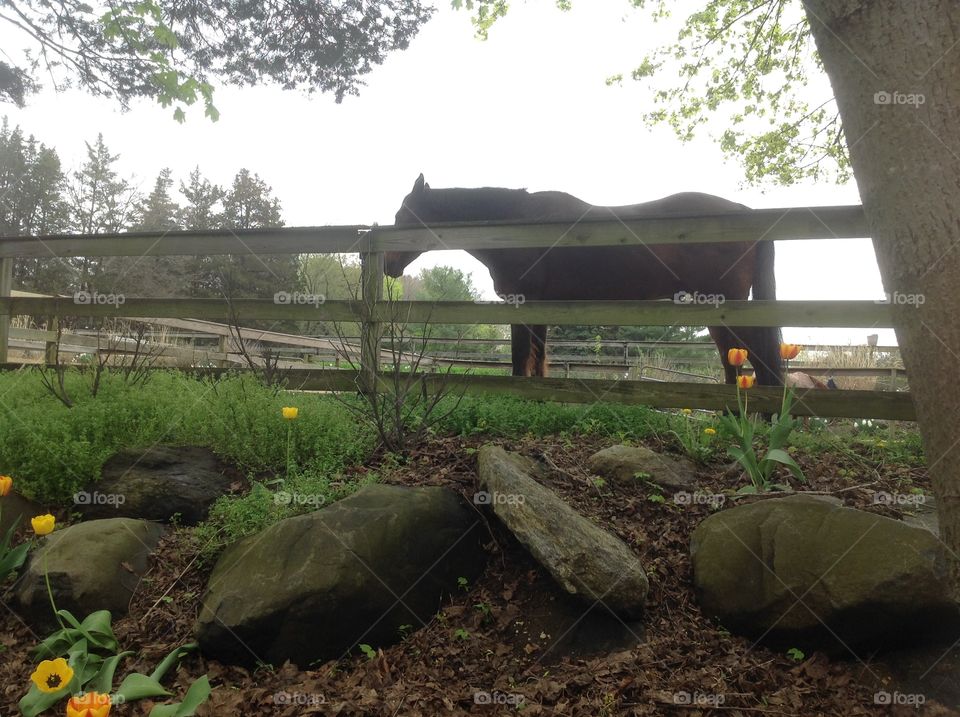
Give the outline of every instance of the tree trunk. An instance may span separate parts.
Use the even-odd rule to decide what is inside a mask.
[[[885,289],[892,304],[896,332],[909,377],[938,508],[941,536],[952,558],[951,572],[957,594],[960,578],[960,317],[960,121],[960,5],[955,0],[804,0],[814,39],[836,95],[852,165],[870,229]]]

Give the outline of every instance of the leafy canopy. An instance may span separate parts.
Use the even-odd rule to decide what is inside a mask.
[[[0,100],[23,106],[27,96],[39,88],[39,77],[49,78],[56,90],[76,86],[96,95],[114,98],[125,108],[137,97],[153,98],[165,107],[173,106],[175,119],[184,121],[186,107],[201,101],[207,117],[216,121],[212,79],[240,86],[272,81],[287,89],[332,92],[339,103],[346,94],[357,94],[361,79],[391,51],[405,48],[434,10],[417,0],[306,0],[294,3],[263,3],[246,0],[210,0],[184,3],[173,0],[114,0],[103,10],[81,0],[8,0],[0,3],[0,24],[23,45],[22,55],[13,59],[8,46],[0,65]]]

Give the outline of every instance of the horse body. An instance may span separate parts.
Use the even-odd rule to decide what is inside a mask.
[[[488,268],[498,295],[523,295],[526,300],[619,300],[670,299],[680,292],[721,295],[727,300],[747,299],[753,287],[754,298],[775,299],[773,275],[773,244],[764,242],[646,246],[639,237],[635,246],[534,248],[530,249],[483,249],[468,252]],[[593,206],[569,194],[554,191],[529,193],[524,190],[492,188],[466,189],[431,189],[420,176],[396,216],[396,226],[418,226],[433,222],[468,221],[564,222],[572,225],[585,219],[630,219],[648,217],[714,215],[747,209],[743,205],[707,194],[683,193],[644,203],[613,207]],[[747,347],[760,384],[776,385],[782,382],[778,329],[765,328],[733,328],[718,326],[709,330],[720,351],[728,384],[734,382],[736,370],[727,363],[727,350],[735,346]],[[546,326],[512,325],[513,375],[545,375]],[[387,252],[384,267],[389,276],[401,276],[405,268],[420,252]]]

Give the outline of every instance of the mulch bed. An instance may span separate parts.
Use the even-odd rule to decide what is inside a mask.
[[[559,715],[590,717],[637,715],[949,715],[955,713],[929,699],[921,708],[875,705],[875,691],[895,688],[889,677],[873,659],[836,659],[817,653],[798,661],[728,633],[701,614],[693,596],[688,546],[691,532],[711,511],[707,505],[678,505],[649,499],[654,490],[640,482],[628,488],[595,485],[585,466],[589,454],[612,443],[609,439],[581,437],[499,441],[507,448],[539,459],[554,469],[545,481],[577,510],[620,537],[640,556],[650,579],[649,607],[638,646],[593,656],[572,654],[556,647],[563,636],[551,634],[527,617],[540,614],[545,603],[565,599],[518,545],[493,523],[489,524],[491,559],[483,578],[461,590],[427,626],[371,656],[353,655],[303,671],[289,665],[244,669],[207,661],[195,654],[183,660],[170,688],[180,696],[194,678],[207,673],[216,690],[200,715],[368,715],[376,717],[454,715]],[[123,668],[147,672],[174,647],[190,640],[209,566],[199,565],[189,531],[180,529],[166,536],[127,616],[114,624],[122,647],[139,651]],[[922,469],[886,465],[864,470],[865,457],[825,454],[799,458],[812,482],[803,488],[836,495],[849,505],[899,518],[896,507],[874,505],[872,491],[901,491],[906,481],[925,488],[928,482]],[[477,488],[475,449],[487,441],[480,438],[443,438],[421,445],[403,466],[375,462],[356,471],[376,470],[386,482],[410,485],[450,485],[470,499]],[[8,609],[0,620],[0,715],[13,715],[34,665],[27,652],[38,640]],[[700,476],[703,491],[718,491],[738,485],[739,476],[724,463],[704,468]],[[147,715],[150,702],[115,707],[116,715]]]

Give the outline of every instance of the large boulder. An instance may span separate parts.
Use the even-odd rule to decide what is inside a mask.
[[[34,550],[13,590],[21,612],[34,626],[47,627],[54,623],[46,582],[48,576],[53,597],[58,609],[67,609],[81,620],[90,612],[107,609],[115,616],[125,614],[138,582],[147,569],[147,558],[162,536],[163,526],[152,522],[122,518],[114,518],[78,523],[57,531],[42,539],[40,546]]]
[[[848,646],[884,646],[920,640],[933,630],[943,639],[958,635],[958,608],[949,591],[946,555],[939,540],[927,530],[867,512],[847,508],[809,496],[797,495],[785,498],[769,499],[716,513],[703,521],[692,535],[691,548],[695,586],[702,609],[732,631],[781,642],[837,648]]]
[[[204,595],[196,632],[202,651],[209,656],[232,664],[252,664],[258,660],[278,666],[289,660],[302,667],[341,656],[359,644],[384,645],[399,641],[401,625],[423,626],[438,611],[444,596],[455,590],[460,576],[472,581],[482,572],[486,557],[481,545],[482,521],[458,494],[444,487],[408,487],[377,485],[364,487],[354,495],[315,512],[286,519],[229,547],[217,562]]]
[[[592,605],[598,601],[623,618],[629,620],[641,617],[649,587],[647,578],[639,559],[624,542],[579,514],[552,491],[531,478],[529,460],[489,444],[479,450],[479,471],[481,487],[485,492],[477,496],[478,502],[489,504],[498,518],[567,592]]]
[[[696,468],[691,461],[663,455],[645,447],[615,445],[591,455],[587,463],[589,470],[613,483],[621,485],[635,485],[638,481],[637,474],[643,475],[644,479],[654,483],[667,490],[680,491],[692,489],[696,484]]]
[[[158,445],[147,450],[123,449],[108,460],[103,466],[100,480],[73,496],[77,509],[86,518],[130,517],[167,522],[176,514],[183,525],[194,525],[205,519],[213,502],[222,495],[228,493],[233,482],[229,469],[207,447]]]

